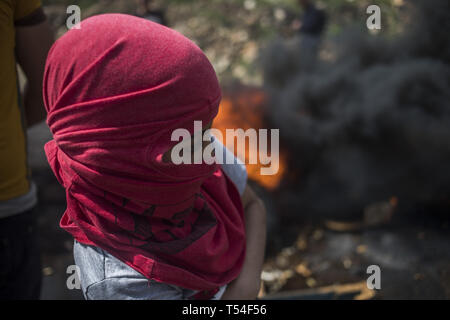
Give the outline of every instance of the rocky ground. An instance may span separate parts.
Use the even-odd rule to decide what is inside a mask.
[[[310,224],[298,225],[292,229],[292,237],[297,236],[296,240],[272,257],[267,259],[262,277],[265,285],[266,293],[274,298],[288,294],[300,298],[310,297],[321,298],[330,298],[329,294],[323,294],[323,289],[334,284],[333,291],[336,296],[342,296],[343,292],[348,292],[348,287],[352,285],[358,289],[348,298],[403,299],[450,299],[450,237],[448,233],[449,225],[448,219],[438,218],[427,218],[424,212],[410,213],[395,215],[390,223],[381,227],[364,229],[354,232],[337,232],[325,229],[322,224]],[[381,290],[367,290],[366,282],[370,275],[366,269],[373,264],[379,266],[381,273]]]

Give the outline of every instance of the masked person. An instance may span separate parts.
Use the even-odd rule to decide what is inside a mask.
[[[194,121],[201,121],[206,130],[218,112],[221,92],[214,69],[202,51],[191,41],[176,31],[142,18],[120,14],[106,14],[92,17],[81,22],[81,29],[69,31],[55,43],[48,56],[44,79],[44,101],[48,113],[47,122],[55,138],[44,146],[48,160],[58,180],[66,190],[67,208],[59,224],[75,238],[74,254],[85,299],[251,299],[257,296],[265,244],[265,210],[260,201],[246,184],[245,168],[237,164],[228,168],[214,163],[174,164],[171,151],[178,142],[171,139],[173,130],[184,129],[194,135]]]

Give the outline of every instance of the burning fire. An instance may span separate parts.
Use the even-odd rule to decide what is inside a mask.
[[[242,128],[244,131],[250,128],[257,129],[271,129],[264,125],[264,115],[267,97],[265,93],[262,89],[250,87],[239,87],[239,89],[223,93],[223,97],[220,105],[219,112],[213,123],[213,127],[221,131],[223,137],[226,137],[226,129],[235,129]],[[272,190],[278,187],[286,169],[286,153],[280,150],[279,159],[279,169],[277,173],[273,175],[260,175],[260,167],[266,167],[261,164],[248,164],[249,160],[250,154],[258,154],[258,147],[250,146],[247,142],[245,148],[245,159],[241,159],[246,165],[249,178],[255,181],[268,190]],[[231,141],[221,141],[231,150]],[[235,145],[233,152],[237,155],[237,149]],[[270,140],[269,142],[268,150],[270,150]],[[274,157],[271,161],[277,161]]]

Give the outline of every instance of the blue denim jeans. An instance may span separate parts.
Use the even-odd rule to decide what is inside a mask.
[[[197,293],[197,291],[184,288],[147,279],[141,274],[99,247],[85,245],[74,240],[74,254],[75,262],[79,269],[79,275],[81,287],[85,299],[90,300],[184,300]],[[213,298],[213,300],[219,300],[225,290],[226,286],[222,286]]]

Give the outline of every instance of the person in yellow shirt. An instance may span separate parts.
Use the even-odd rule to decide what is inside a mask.
[[[37,202],[36,188],[30,178],[30,171],[27,164],[26,141],[26,128],[45,119],[45,112],[42,96],[42,80],[46,57],[53,41],[53,36],[42,7],[41,0],[1,0],[0,5],[0,163],[0,299],[38,299],[40,294],[41,272],[36,230],[36,214],[33,210]],[[21,97],[18,86],[17,63],[21,66],[27,79],[25,94]]]

